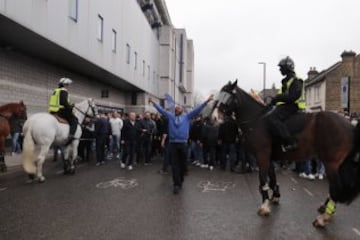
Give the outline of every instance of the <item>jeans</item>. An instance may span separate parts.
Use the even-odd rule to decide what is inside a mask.
[[[116,151],[118,153],[120,153],[120,135],[112,135],[110,142],[109,147],[110,154],[115,152],[113,151]]]
[[[201,144],[194,141],[192,141],[191,146],[191,148],[194,154],[194,161],[197,161],[202,162],[203,160],[203,152]]]
[[[203,146],[204,152],[203,150],[204,154],[203,156],[204,160],[204,164],[208,164],[208,165],[213,167],[215,166],[216,152],[216,145],[205,145]]]
[[[304,160],[306,161],[302,162],[301,167],[301,172],[303,172],[307,175],[311,174],[312,172],[311,160]]]
[[[325,168],[323,163],[318,159],[316,159],[317,170],[317,174],[321,175],[325,175]]]
[[[17,153],[21,152],[21,150],[19,140],[20,133],[19,132],[15,132],[11,134],[12,140],[12,152],[16,152]]]

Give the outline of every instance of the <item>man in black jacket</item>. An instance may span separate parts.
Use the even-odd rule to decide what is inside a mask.
[[[269,117],[269,121],[271,125],[271,127],[275,129],[275,134],[281,138],[282,146],[281,144],[282,150],[285,152],[297,149],[297,141],[290,134],[284,122],[288,118],[295,113],[300,110],[305,110],[305,104],[304,85],[303,80],[299,79],[296,75],[294,69],[294,62],[290,57],[286,57],[280,61],[278,65],[280,69],[281,74],[286,77],[282,81],[282,86],[278,95],[273,98],[271,104],[276,105],[275,109]]]
[[[230,164],[230,169],[233,171],[237,163],[236,150],[236,141],[238,137],[239,133],[238,128],[236,121],[232,118],[232,112],[228,112],[230,113],[227,113],[223,123],[220,125],[219,130],[219,135],[218,139],[221,146],[221,153],[220,166],[222,170],[226,170],[227,156],[229,156]]]
[[[151,118],[150,112],[145,112],[144,114],[144,118],[140,120],[139,119],[138,126],[140,134],[140,141],[142,145],[140,148],[141,150],[140,154],[141,154],[145,161],[144,165],[146,165],[150,163],[151,155],[151,145],[152,135],[154,132],[156,128],[155,124]]]
[[[96,147],[96,151],[97,161],[96,166],[102,165],[105,164],[105,147],[106,141],[109,137],[110,129],[110,125],[107,117],[105,113],[101,113],[100,117],[95,123],[95,129]]]
[[[139,129],[138,127],[138,123],[136,120],[136,115],[133,111],[129,113],[129,117],[126,121],[125,119],[121,135],[121,142],[124,146],[124,153],[121,162],[121,168],[125,168],[126,161],[129,156],[128,165],[128,170],[132,170],[133,168],[133,163],[134,157],[136,150],[136,146],[138,138],[138,133]]]

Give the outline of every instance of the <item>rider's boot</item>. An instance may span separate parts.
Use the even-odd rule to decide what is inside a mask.
[[[72,142],[75,138],[74,136],[76,131],[77,125],[76,121],[69,122],[70,126],[68,127],[70,128],[68,138],[66,143],[65,146],[67,146],[72,143]]]
[[[276,126],[283,142],[281,146],[282,151],[285,152],[296,150],[298,147],[297,140],[291,136],[285,124],[279,121],[277,121],[276,124]]]

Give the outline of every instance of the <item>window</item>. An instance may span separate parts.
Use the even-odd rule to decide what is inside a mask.
[[[105,89],[101,90],[101,98],[109,98],[109,90]]]
[[[137,105],[137,93],[135,92],[134,91],[131,95],[131,104],[133,105]]]
[[[69,0],[69,17],[76,22],[77,22],[78,18],[78,0]]]
[[[153,82],[155,82],[156,76],[156,72],[154,70],[153,72]]]
[[[142,75],[145,76],[146,67],[146,63],[144,59],[143,62],[143,71]]]
[[[126,44],[126,50],[127,48],[126,55],[126,63],[129,64],[130,64],[131,56],[131,48],[129,44]]]
[[[98,26],[97,37],[100,42],[104,41],[103,40],[103,25],[104,21],[102,16],[99,13],[98,18]]]
[[[134,69],[137,70],[137,59],[138,55],[137,52],[134,52],[134,58],[135,64],[134,62],[135,66],[134,64]]]
[[[320,100],[320,87],[318,86],[316,87],[315,88],[315,102],[319,102]]]
[[[112,50],[115,54],[116,53],[117,43],[117,34],[116,30],[112,29]]]
[[[150,70],[150,66],[149,65],[147,66],[148,70],[148,80],[150,80],[150,73],[151,75]]]
[[[187,99],[185,95],[184,97],[184,105],[188,104],[187,103]]]

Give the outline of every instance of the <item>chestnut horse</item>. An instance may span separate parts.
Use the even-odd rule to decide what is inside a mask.
[[[353,127],[346,119],[339,115],[331,112],[307,113],[298,113],[288,119],[286,123],[290,131],[296,138],[298,142],[298,149],[285,153],[281,151],[280,143],[274,136],[266,120],[270,112],[270,108],[258,102],[248,94],[237,86],[237,80],[233,83],[230,82],[222,88],[218,96],[213,110],[217,109],[220,120],[225,112],[234,112],[239,127],[244,134],[246,139],[245,144],[248,150],[252,152],[258,161],[259,168],[260,192],[262,196],[262,204],[258,212],[259,215],[265,216],[270,214],[269,202],[278,203],[280,196],[279,186],[277,182],[273,162],[275,160],[284,159],[298,161],[309,159],[311,157],[316,156],[323,162],[329,183],[329,197],[319,209],[320,214],[312,224],[317,227],[324,227],[332,218],[335,212],[336,202],[349,204],[353,201],[360,191],[360,165],[359,161],[360,135],[360,126]],[[271,189],[272,196],[268,197]]]
[[[7,167],[5,163],[5,145],[6,137],[9,135],[10,131],[9,119],[13,117],[18,118],[24,120],[27,118],[26,107],[23,102],[24,101],[20,101],[20,103],[10,103],[0,106],[0,171],[3,172],[7,171]]]

